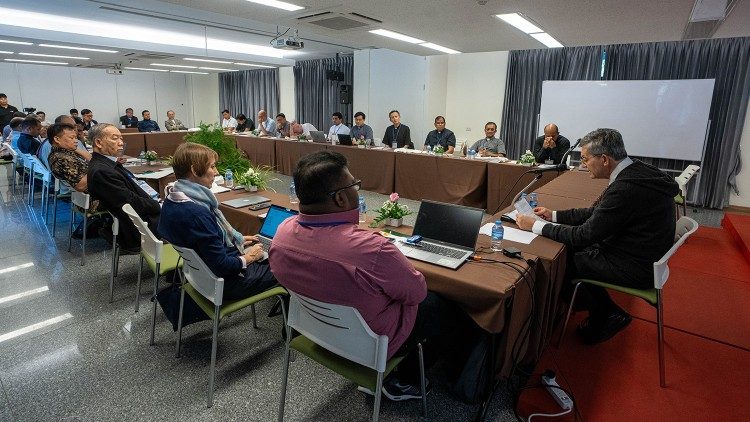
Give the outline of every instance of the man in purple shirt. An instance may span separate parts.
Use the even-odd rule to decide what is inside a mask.
[[[444,334],[451,323],[451,305],[436,294],[427,292],[424,276],[414,268],[410,261],[387,239],[372,231],[359,228],[358,192],[361,182],[352,176],[346,166],[347,160],[342,154],[325,150],[303,157],[298,163],[293,177],[299,199],[300,215],[285,220],[278,228],[269,253],[271,267],[279,282],[289,290],[317,300],[356,308],[374,332],[389,337],[388,358],[398,354],[408,354],[395,373],[384,381],[383,394],[391,400],[420,399],[418,359],[416,344],[422,340]],[[360,387],[361,392],[373,393]]]

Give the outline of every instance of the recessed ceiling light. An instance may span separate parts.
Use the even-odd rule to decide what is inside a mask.
[[[33,45],[33,43],[29,42],[16,41],[8,40],[0,40],[0,43],[10,44],[23,45]]]
[[[564,47],[563,45],[547,33],[543,33],[531,34],[530,35],[546,46],[550,48],[559,48]]]
[[[528,34],[537,33],[543,32],[544,31],[518,13],[510,13],[508,14],[499,14],[495,16],[520,30]]]
[[[376,30],[371,30],[368,32],[375,34],[395,39],[411,43],[418,44],[425,43],[426,41],[411,37],[406,35],[391,31],[383,29],[378,29]]]
[[[62,65],[66,65],[70,64],[66,62],[44,61],[31,60],[17,59],[4,59],[5,61],[12,62],[30,63],[41,64],[47,64]]]
[[[247,1],[258,4],[277,8],[289,11],[295,11],[304,9],[304,7],[289,3],[281,1],[275,0],[247,0]]]
[[[90,60],[90,58],[77,56],[52,55],[44,54],[32,53],[28,53],[22,52],[17,54],[24,56],[43,57],[56,58],[61,59],[84,60]]]
[[[169,72],[169,70],[165,69],[154,69],[148,68],[130,67],[124,67],[124,69],[131,70],[149,71],[158,72]]]
[[[184,58],[183,60],[189,61],[204,62],[222,64],[232,64],[232,62],[230,61],[213,60],[209,59],[193,58]]]
[[[204,72],[191,71],[173,70],[168,71],[171,73],[176,73],[195,74],[207,75],[210,73]]]
[[[235,62],[232,64],[243,66],[247,66],[265,68],[275,68],[278,66],[272,66],[256,64],[245,63]]]
[[[106,53],[118,53],[118,51],[105,49],[91,48],[82,47],[68,46],[49,44],[39,44],[40,47],[53,48],[64,49],[75,50],[86,51]]]
[[[181,65],[165,64],[155,63],[151,63],[152,66],[169,67],[180,68],[191,69],[195,69],[198,67],[196,66]]]
[[[0,54],[14,54],[14,52],[10,51],[0,51]]]
[[[238,71],[238,69],[228,69],[222,68],[204,67],[199,67],[199,69],[203,70],[207,70],[222,71],[231,72]]]
[[[458,51],[442,46],[432,43],[427,43],[419,44],[424,47],[451,54],[458,54],[462,52]]]

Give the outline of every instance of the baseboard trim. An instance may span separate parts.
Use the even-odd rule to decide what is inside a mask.
[[[744,214],[750,214],[750,207],[746,207],[733,205],[732,206],[728,206],[724,208],[723,212],[730,212]]]

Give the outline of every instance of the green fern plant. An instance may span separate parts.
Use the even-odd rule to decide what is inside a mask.
[[[217,153],[219,158],[216,164],[217,169],[223,175],[227,169],[231,169],[234,174],[244,174],[250,167],[250,161],[244,157],[242,151],[236,147],[234,139],[226,134],[219,124],[208,124],[201,122],[199,126],[200,130],[195,132],[188,133],[185,138],[186,141],[200,144],[209,147]]]

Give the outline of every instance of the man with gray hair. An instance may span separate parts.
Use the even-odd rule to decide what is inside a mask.
[[[628,157],[621,134],[615,129],[596,129],[581,140],[581,162],[587,166],[592,178],[609,179],[609,185],[592,207],[559,211],[538,207],[534,209],[535,214],[547,221],[538,221],[532,216],[518,216],[517,221],[518,227],[566,244],[573,253],[568,265],[568,277],[597,279],[622,286],[640,289],[653,288],[653,263],[661,258],[673,245],[675,232],[675,214],[674,197],[680,190],[672,177],[652,166]],[[604,288],[584,283],[581,287],[587,293],[589,317],[578,326],[577,332],[586,344],[595,344],[609,339],[629,324],[631,317],[614,303]]]

